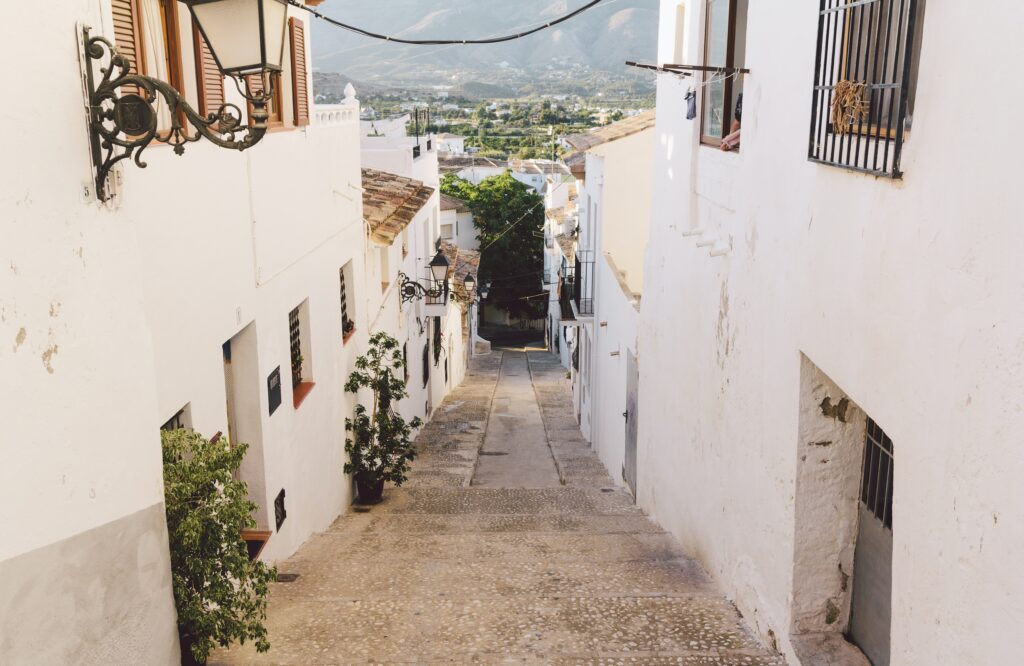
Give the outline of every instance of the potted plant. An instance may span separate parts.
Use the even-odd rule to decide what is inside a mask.
[[[166,516],[169,540],[173,586],[182,652],[182,665],[203,664],[216,644],[226,648],[232,641],[254,640],[258,652],[266,652],[270,647],[265,626],[268,583],[276,578],[276,570],[262,562],[250,560],[246,543],[242,537],[243,530],[257,527],[252,515],[258,505],[248,500],[246,484],[233,478],[248,448],[245,444],[231,445],[224,439],[209,440],[190,430],[162,431],[163,468]]]
[[[346,439],[345,449],[349,457],[344,469],[345,473],[354,475],[360,503],[369,504],[381,502],[384,483],[389,480],[399,487],[406,480],[409,466],[415,455],[411,440],[412,431],[423,424],[417,416],[407,423],[395,409],[397,402],[408,395],[403,371],[405,364],[398,341],[385,333],[379,332],[370,337],[368,352],[356,359],[355,367],[345,386],[346,391],[358,394],[362,390],[368,390],[372,396],[371,408],[357,403],[354,418],[346,419],[345,427],[352,437]]]

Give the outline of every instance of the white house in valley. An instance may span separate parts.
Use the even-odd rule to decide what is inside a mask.
[[[777,646],[792,664],[844,663],[909,666],[1019,663],[1013,634],[1024,620],[1019,555],[1024,545],[1020,478],[1024,477],[1021,351],[1024,347],[1023,276],[1019,257],[1024,235],[1012,194],[1019,187],[1021,136],[993,129],[994,143],[964,129],[977,126],[976,96],[954,82],[967,80],[974,91],[999,90],[986,98],[985,117],[1011,120],[1024,103],[1024,91],[1005,83],[1004,65],[1019,59],[1024,6],[909,0],[776,2],[661,0],[652,217],[640,314],[637,502],[703,562],[762,638]],[[697,95],[688,120],[687,94]]]
[[[445,153],[456,155],[463,155],[466,153],[465,144],[465,137],[448,133],[442,133],[437,135],[438,149]]]
[[[246,151],[224,150],[205,140],[189,144],[183,156],[156,142],[144,152],[145,169],[125,160],[111,175],[110,200],[98,202],[85,112],[79,24],[108,39],[142,72],[169,82],[202,114],[214,113],[224,101],[247,109],[236,88],[222,77],[184,6],[160,0],[105,0],[93,3],[56,3],[45,10],[12,4],[5,16],[12,26],[46,21],[47,30],[10,32],[8,46],[35,53],[34,63],[46,76],[18,76],[6,86],[46,105],[11,105],[2,138],[8,156],[0,202],[3,269],[0,279],[0,403],[4,404],[0,561],[0,663],[180,663],[163,503],[160,428],[186,427],[250,445],[240,474],[257,506],[258,529],[247,537],[265,544],[260,557],[272,563],[293,553],[310,535],[329,526],[351,501],[350,483],[343,475],[344,418],[354,406],[341,387],[369,332],[360,185],[358,102],[310,109],[307,14],[290,7],[283,68],[274,83],[267,137]],[[155,117],[164,132],[172,125],[166,110]]]

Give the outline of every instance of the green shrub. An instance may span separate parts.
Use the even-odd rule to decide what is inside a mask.
[[[179,628],[196,661],[203,663],[216,644],[226,648],[232,641],[254,640],[258,652],[266,652],[270,648],[265,627],[268,583],[276,578],[276,570],[259,561],[250,561],[246,544],[241,536],[242,529],[256,527],[252,514],[259,507],[247,498],[247,484],[234,478],[248,447],[244,443],[232,446],[224,439],[213,442],[190,430],[162,431],[163,467],[166,511],[174,594]]]
[[[370,409],[361,404],[357,405],[354,419],[346,419],[346,430],[353,435],[346,440],[345,449],[350,459],[344,466],[345,473],[359,475],[370,482],[385,480],[400,486],[406,479],[410,463],[416,456],[411,440],[412,430],[422,425],[422,421],[417,417],[408,423],[394,409],[396,403],[407,395],[406,383],[402,378],[405,365],[398,341],[385,333],[379,332],[370,337],[368,353],[357,358],[356,370],[352,372],[345,386],[346,391],[358,394],[361,389],[369,389],[372,393],[372,405]]]

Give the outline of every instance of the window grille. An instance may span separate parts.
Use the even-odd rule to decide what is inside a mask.
[[[343,331],[343,334],[346,335],[354,329],[354,324],[350,318],[348,310],[348,306],[347,289],[345,275],[345,268],[339,269],[340,299],[340,307]]]
[[[893,442],[873,420],[868,417],[865,450],[862,475],[861,502],[888,529],[892,530],[893,470]]]
[[[409,380],[408,359],[408,344],[407,342],[403,344],[402,350],[403,372],[403,380],[407,385]]]
[[[912,102],[912,68],[916,22],[919,0],[820,0],[816,63],[809,145],[809,160],[877,175],[901,178],[900,160],[909,118],[908,109]]]
[[[298,385],[302,382],[302,364],[303,360],[301,350],[301,338],[300,311],[298,307],[289,312],[290,351],[291,357],[292,383],[294,389]]]
[[[430,372],[430,362],[429,360],[430,346],[429,341],[424,344],[422,356],[422,372],[423,388],[426,388],[429,382]]]

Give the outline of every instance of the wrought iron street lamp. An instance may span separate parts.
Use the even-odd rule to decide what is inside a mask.
[[[443,298],[447,293],[447,284],[450,265],[443,252],[439,250],[429,264],[433,285],[429,288],[401,273],[399,275],[401,282],[400,290],[402,303],[426,298],[435,300]]]
[[[227,102],[204,117],[185,101],[183,93],[162,80],[131,72],[132,63],[105,37],[92,37],[88,28],[83,29],[83,36],[91,145],[95,170],[97,198],[105,201],[110,197],[106,184],[110,172],[117,163],[130,159],[141,168],[147,167],[141,156],[153,140],[173,145],[176,154],[182,154],[186,144],[204,137],[220,147],[244,151],[260,141],[267,131],[268,102],[272,95],[273,73],[282,69],[287,21],[287,0],[183,0],[189,7],[195,22],[207,43],[221,72],[232,79],[250,107],[248,126],[244,123],[241,108]],[[165,132],[158,132],[157,104],[162,99],[167,108],[170,126]],[[183,119],[196,129],[191,133]]]
[[[464,286],[466,291],[470,296],[471,300],[473,295],[476,284],[475,278],[469,273],[464,280]]]

